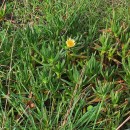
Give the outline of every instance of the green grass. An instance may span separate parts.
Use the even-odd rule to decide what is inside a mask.
[[[0,12],[0,129],[3,130],[116,130],[120,124],[126,120],[130,115],[130,4],[129,0],[116,0],[114,1],[104,0],[47,0],[12,0],[1,3]],[[66,41],[69,37],[75,39],[76,45],[71,48],[67,48]],[[130,124],[127,120],[122,127],[122,130],[130,128]]]

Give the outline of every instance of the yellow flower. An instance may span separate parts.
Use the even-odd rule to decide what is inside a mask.
[[[68,38],[66,42],[67,46],[68,47],[70,48],[75,46],[75,40],[70,38],[69,39]]]

